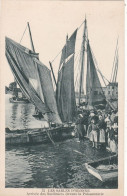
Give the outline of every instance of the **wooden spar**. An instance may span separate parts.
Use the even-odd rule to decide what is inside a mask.
[[[32,38],[32,36],[29,23],[28,21],[27,23],[29,31],[30,38],[31,44],[31,46],[34,53],[35,51],[34,46]]]
[[[33,51],[35,54],[35,50],[32,38],[32,36],[30,26],[28,21],[27,23],[29,32],[31,45]],[[37,109],[35,105],[35,111]]]
[[[56,79],[54,73],[52,65],[52,64],[49,60],[49,63],[52,73],[55,84],[56,86],[57,84]]]
[[[85,18],[84,25],[83,38],[81,52],[81,66],[80,79],[79,94],[79,106],[80,104],[81,94],[83,82],[83,77],[84,73],[83,69],[84,71],[84,62],[85,58],[84,60],[85,54],[85,44],[86,30],[87,26],[86,28],[86,20]]]

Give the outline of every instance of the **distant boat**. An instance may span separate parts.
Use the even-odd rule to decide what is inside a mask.
[[[9,98],[10,103],[29,103],[29,100],[25,98],[11,97],[13,98]]]
[[[116,155],[112,156],[105,158],[97,160],[99,161],[88,162],[90,163],[85,163],[86,168],[90,174],[91,174],[98,179],[103,182],[108,181],[110,181],[117,180],[118,176],[118,156]]]
[[[24,95],[20,89],[21,88],[17,88],[17,86],[13,88],[12,92],[13,96],[9,99],[10,103],[30,103],[30,102]]]

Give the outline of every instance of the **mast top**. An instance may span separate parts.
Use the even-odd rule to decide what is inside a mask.
[[[85,13],[85,22],[84,20],[85,24],[87,22],[86,15]]]
[[[32,36],[29,23],[28,21],[27,23],[29,31],[30,38],[31,44],[32,49],[35,54],[35,50],[32,38]]]

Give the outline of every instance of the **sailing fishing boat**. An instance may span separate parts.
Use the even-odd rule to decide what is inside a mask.
[[[29,22],[28,27],[29,31],[32,48],[32,50],[29,49],[16,42],[11,39],[6,37],[5,42],[6,40],[6,57],[10,66],[12,72],[18,85],[23,93],[26,97],[35,107],[49,123],[49,128],[40,129],[36,129],[18,130],[14,131],[7,129],[6,140],[6,144],[27,144],[42,143],[50,141],[50,142],[59,141],[65,139],[71,138],[75,136],[74,131],[74,126],[70,124],[63,124],[64,120],[63,118],[60,118],[57,107],[56,101],[52,82],[51,73],[49,69],[39,60],[39,54],[35,52],[30,29]],[[69,99],[67,95],[72,96],[74,95],[74,89],[72,85],[73,83],[73,76],[72,74],[73,68],[74,48],[76,36],[76,31],[71,38],[67,40],[67,43],[64,48],[66,49],[65,56],[61,57],[61,62],[63,62],[62,73],[62,81],[59,93],[63,94],[63,92],[66,88],[68,84],[72,89],[69,94],[69,87],[65,98],[63,95],[63,100],[64,101],[60,102],[62,110],[65,111],[64,116],[68,111],[70,116],[69,120],[71,119],[72,109],[74,104],[73,102],[71,108],[68,108],[68,102],[64,107],[65,99]],[[71,77],[71,81],[68,77],[67,85],[65,81],[68,76],[68,70]],[[72,55],[71,59],[65,62],[65,58],[69,58],[69,55]],[[51,124],[55,122],[56,127],[52,129]],[[58,80],[57,86],[59,86],[59,82]]]
[[[75,98],[74,79],[74,63],[75,47],[75,43],[77,31],[77,28],[68,40],[68,35],[66,39],[66,43],[62,50],[58,74],[58,79],[56,89],[56,98],[58,110],[60,116],[63,122],[68,122],[73,121],[75,116],[76,116],[76,102]]]
[[[84,104],[86,109],[91,110],[89,109],[97,108],[99,104],[106,104],[105,97],[100,81],[97,71],[102,75],[102,74],[99,69],[97,70],[96,66],[95,65],[94,58],[88,37],[87,21],[85,18],[84,25],[83,36],[81,48],[79,66],[80,74],[79,79],[79,83],[78,81],[79,86],[78,95],[79,95],[78,99],[78,103],[79,107],[83,105],[82,100],[82,96],[85,92],[86,90],[86,93],[85,98],[86,96],[85,102]],[[85,66],[86,68],[86,82],[84,81],[85,79]],[[84,88],[84,84],[86,83],[86,85]]]
[[[79,28],[74,31],[70,38],[66,37],[66,42],[62,50],[58,73],[58,78],[56,83],[56,81],[51,61],[50,63],[51,71],[40,61],[39,58],[39,54],[35,52],[30,29],[29,22],[28,27],[29,31],[32,50],[29,49],[14,41],[9,38],[6,38],[6,56],[11,69],[16,81],[23,93],[29,101],[35,105],[35,110],[39,112],[41,116],[49,122],[49,128],[28,130],[25,130],[26,135],[23,137],[24,130],[20,130],[21,135],[16,136],[20,132],[15,130],[15,139],[13,134],[11,136],[9,129],[6,139],[6,143],[10,144],[23,143],[40,143],[49,141],[51,142],[74,137],[74,127],[73,123],[75,120],[77,113],[76,101],[75,96],[74,73],[75,72],[74,68],[75,46],[77,31]],[[82,24],[84,24],[83,39],[81,47],[80,58],[80,69],[79,86],[79,107],[81,104],[81,97],[84,92],[84,82],[85,62],[85,58],[87,58],[86,90],[86,101],[87,105],[86,109],[90,110],[92,108],[96,107],[100,104],[105,104],[105,96],[103,92],[101,84],[98,76],[97,71],[103,76],[101,72],[95,66],[94,56],[88,39],[87,24],[86,18]],[[56,97],[55,95],[51,75],[52,70],[52,75],[54,79],[56,86]],[[52,123],[56,124],[55,128],[50,127]]]

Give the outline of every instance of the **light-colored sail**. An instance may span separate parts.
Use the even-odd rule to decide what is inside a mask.
[[[9,64],[16,80],[25,96],[31,101],[42,114],[47,114],[48,118],[49,121],[52,122],[61,123],[61,121],[57,112],[57,108],[55,100],[55,96],[53,90],[52,82],[51,77],[50,70],[38,60],[38,55],[30,50],[19,44],[8,38],[6,38],[6,56]],[[52,104],[55,106],[51,106],[51,102],[45,100],[48,99],[48,96],[46,98],[45,92],[46,91],[48,95],[52,98]],[[42,81],[42,75],[47,81],[47,86],[43,79]],[[43,74],[44,73],[39,74],[40,70],[42,70],[40,71],[45,73]],[[43,92],[44,89],[44,94]]]

